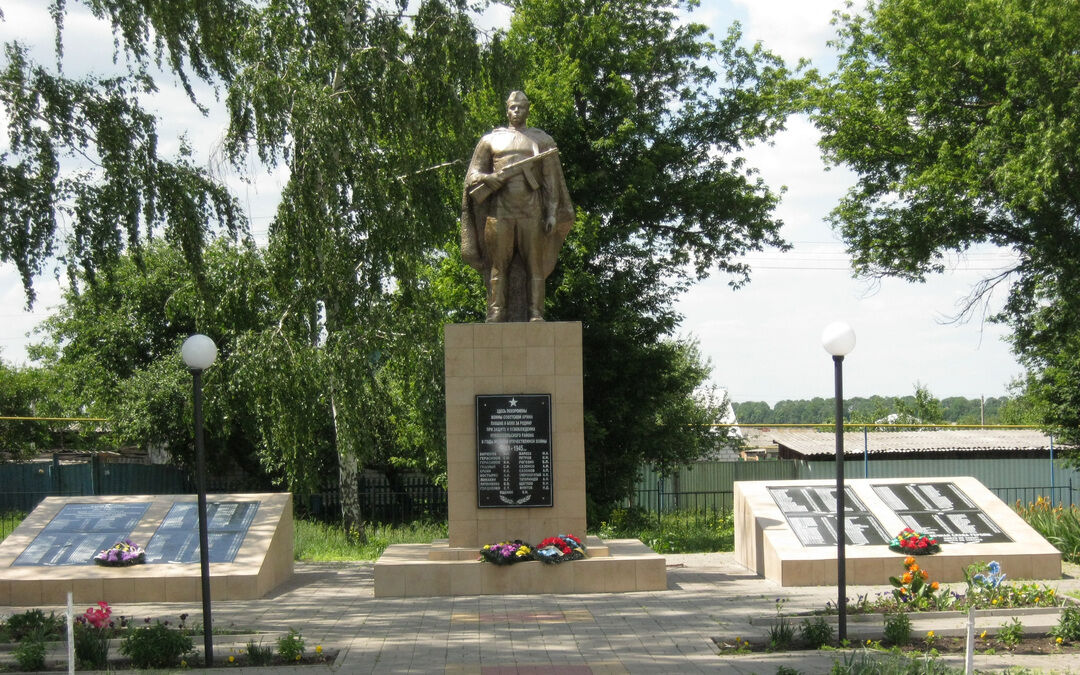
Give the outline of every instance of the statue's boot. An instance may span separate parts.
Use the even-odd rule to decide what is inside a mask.
[[[544,279],[530,279],[529,298],[529,321],[544,321],[545,281]]]

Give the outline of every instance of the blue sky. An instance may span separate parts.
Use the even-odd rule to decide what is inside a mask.
[[[826,171],[816,148],[817,133],[806,118],[795,117],[772,144],[750,148],[745,155],[771,186],[787,188],[777,215],[785,222],[783,234],[795,247],[788,253],[769,251],[748,257],[753,269],[751,284],[733,292],[722,275],[705,281],[687,293],[678,306],[686,317],[680,335],[697,340],[714,368],[712,381],[728,390],[734,401],[795,399],[832,395],[832,362],[820,345],[820,332],[830,321],[843,320],[854,326],[858,345],[845,362],[845,391],[848,396],[908,395],[919,381],[938,396],[999,396],[1021,371],[1003,338],[1008,332],[977,317],[966,323],[947,322],[975,283],[1010,263],[1009,252],[989,247],[974,249],[962,258],[953,258],[952,270],[918,285],[888,278],[877,285],[852,278],[845,250],[824,219],[854,180],[842,167]],[[747,41],[759,41],[790,62],[808,56],[818,68],[829,69],[836,59],[825,43],[833,33],[828,21],[839,0],[704,0],[690,18],[708,25],[719,38],[732,20],[740,20]],[[166,77],[153,103],[163,122],[160,151],[165,156],[175,151],[179,133],[186,132],[200,159],[223,175],[248,212],[256,239],[264,235],[286,175],[251,166],[243,176],[222,165],[215,151],[225,125],[220,106],[212,106],[209,118],[201,117]],[[13,266],[0,264],[0,357],[10,363],[25,363],[25,336],[59,299],[59,287],[47,276],[38,284],[39,302],[32,313],[23,311],[24,299]],[[78,75],[74,68],[110,68],[112,41],[108,28],[77,12],[67,19],[67,72]],[[0,25],[0,40],[16,38],[41,47],[36,57],[50,63],[53,28],[40,0],[4,2],[5,22]],[[495,11],[487,20],[497,24],[506,16]],[[1000,295],[991,301],[991,311],[1004,300]]]

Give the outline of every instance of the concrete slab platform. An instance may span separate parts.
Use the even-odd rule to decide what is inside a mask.
[[[597,593],[663,590],[667,588],[665,559],[637,540],[610,540],[602,544],[593,536],[586,543],[590,555],[587,559],[555,564],[531,561],[502,566],[479,561],[477,550],[473,549],[468,559],[449,557],[449,551],[438,551],[437,556],[446,553],[448,557],[431,557],[433,548],[444,548],[441,544],[435,547],[421,544],[389,546],[374,567],[375,597],[426,597],[505,594]]]
[[[890,539],[905,527],[905,521],[881,497],[873,486],[939,483],[954,483],[1010,540],[990,543],[943,543],[939,554],[919,556],[919,564],[935,582],[961,581],[968,565],[996,560],[1015,578],[1055,579],[1061,576],[1062,554],[992,492],[972,477],[919,478],[892,479],[847,479],[845,485],[877,520]],[[835,545],[813,546],[804,545],[769,492],[770,487],[835,487],[833,480],[811,481],[741,481],[734,484],[735,516],[735,554],[740,563],[784,587],[837,584],[837,549]],[[846,581],[850,584],[887,584],[889,576],[901,574],[904,554],[891,551],[887,545],[854,545],[849,541],[845,548]],[[939,517],[948,518],[948,511]]]
[[[184,602],[201,600],[201,567],[199,562],[144,564],[122,567],[108,567],[91,564],[52,565],[15,565],[16,560],[67,504],[150,504],[128,537],[146,546],[174,504],[196,502],[197,495],[136,495],[131,496],[100,496],[48,497],[0,544],[0,605],[33,606],[66,603],[67,592],[72,592],[76,605],[91,604],[104,599],[109,602]],[[210,563],[211,595],[216,600],[244,600],[262,597],[292,577],[294,563],[292,497],[290,493],[234,493],[211,495],[211,502],[258,501],[259,506],[231,562]]]

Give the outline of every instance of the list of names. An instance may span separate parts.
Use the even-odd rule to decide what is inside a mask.
[[[551,399],[549,394],[521,394],[517,395],[478,395],[476,399],[477,473],[478,506],[482,508],[499,507],[549,507],[553,505],[552,490]]]

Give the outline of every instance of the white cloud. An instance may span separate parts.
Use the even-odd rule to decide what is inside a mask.
[[[844,6],[844,0],[730,0],[746,14],[743,29],[745,38],[752,42],[761,41],[772,51],[791,64],[804,57],[810,57],[817,63],[818,58],[826,49],[826,43],[833,35],[833,29],[830,23],[833,11]]]

